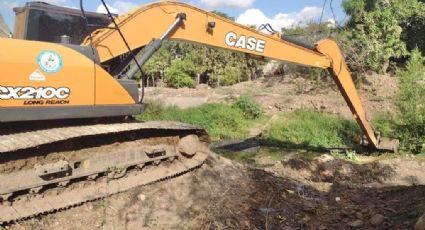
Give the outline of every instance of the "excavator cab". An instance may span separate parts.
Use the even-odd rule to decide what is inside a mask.
[[[107,15],[91,12],[87,12],[86,15],[89,25],[88,27],[80,10],[48,4],[43,2],[27,2],[24,7],[17,7],[13,9],[15,13],[16,20],[14,30],[14,38],[35,41],[41,41],[55,43],[63,43],[67,44],[80,45],[88,34],[99,28],[108,26],[111,22]]]

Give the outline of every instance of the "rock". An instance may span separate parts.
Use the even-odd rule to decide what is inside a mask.
[[[370,220],[370,222],[373,226],[377,227],[383,223],[385,218],[383,215],[379,214],[376,214],[372,216]]]
[[[289,226],[286,226],[281,230],[293,230],[295,229]]]
[[[415,226],[415,230],[425,230],[425,212],[419,219],[416,224]]]
[[[259,211],[263,213],[266,213],[275,212],[276,210],[272,208],[259,208]]]
[[[199,138],[195,135],[188,135],[180,140],[178,148],[180,152],[184,155],[189,157],[193,157],[199,149]]]
[[[303,211],[306,212],[314,212],[316,210],[317,206],[316,204],[310,201],[303,201]]]
[[[145,201],[146,200],[146,196],[144,194],[140,194],[139,193],[138,198],[140,201]]]
[[[356,214],[356,218],[361,219],[363,219],[363,214],[360,212],[356,212],[355,216]]]
[[[317,158],[318,163],[324,163],[329,162],[334,160],[336,159],[332,156],[328,154],[325,154]]]
[[[335,201],[338,202],[342,201],[341,200],[341,198],[339,197],[335,197]]]
[[[334,177],[334,172],[328,169],[325,170],[320,172],[320,176],[322,181],[326,182],[330,182],[333,181]]]
[[[127,213],[125,217],[128,221],[132,221],[137,220],[137,218],[140,216],[134,213]]]
[[[347,224],[351,227],[355,228],[359,228],[363,227],[364,223],[362,220],[357,220],[355,221],[350,222]]]

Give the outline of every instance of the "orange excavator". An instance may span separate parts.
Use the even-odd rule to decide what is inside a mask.
[[[190,125],[172,122],[138,122],[128,117],[143,113],[143,86],[134,78],[141,68],[166,40],[180,40],[243,53],[253,57],[294,63],[314,68],[326,69],[330,72],[347,104],[365,135],[364,144],[374,149],[394,150],[395,146],[389,145],[376,135],[368,119],[342,54],[336,42],[329,39],[322,40],[313,46],[291,39],[280,33],[265,34],[214,14],[180,2],[165,1],[144,5],[124,15],[119,16],[111,14],[105,2],[101,0],[108,14],[99,14],[85,11],[81,0],[81,11],[37,2],[26,3],[25,7],[15,8],[16,20],[13,38],[0,38],[0,67],[2,74],[0,81],[0,120],[1,124],[0,157],[0,223],[7,223],[71,207],[127,190],[133,187],[151,183],[184,173],[202,165],[208,157],[208,135],[203,129]]]

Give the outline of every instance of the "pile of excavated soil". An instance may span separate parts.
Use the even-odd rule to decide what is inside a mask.
[[[420,215],[425,211],[425,188],[424,161],[407,157],[396,159],[377,161],[371,158],[356,164],[326,155],[311,160],[291,159],[277,162],[264,170],[247,167],[218,156],[214,154],[203,167],[185,175],[148,186],[135,189],[128,192],[62,212],[27,221],[8,227],[12,229],[287,229],[348,229],[352,228],[371,229],[412,229]]]
[[[333,81],[328,80],[323,82],[313,81],[302,78],[282,77],[284,78],[263,78],[255,81],[242,83],[231,86],[216,88],[211,88],[205,85],[202,85],[195,89],[190,89],[150,88],[146,89],[146,99],[149,101],[159,101],[166,105],[173,105],[182,108],[195,107],[205,103],[222,102],[229,102],[242,95],[250,95],[256,99],[262,106],[266,113],[273,115],[283,112],[292,111],[299,108],[309,108],[347,118],[352,118],[351,113],[344,100]],[[395,108],[391,100],[397,92],[398,87],[397,78],[385,75],[369,75],[366,79],[360,86],[359,93],[369,116],[375,116],[390,113],[394,113]]]

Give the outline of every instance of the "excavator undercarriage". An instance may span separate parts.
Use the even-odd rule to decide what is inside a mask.
[[[5,224],[39,215],[69,208],[87,202],[103,198],[138,186],[145,185],[179,175],[201,166],[207,158],[209,153],[208,145],[209,137],[204,130],[190,125],[172,122],[125,122],[127,123],[104,124],[64,127],[4,135],[0,141],[0,178],[2,182],[0,186],[0,224]]]
[[[385,145],[370,125],[340,50],[334,41],[326,39],[313,46],[292,40],[279,33],[263,34],[253,29],[183,3],[171,1],[163,1],[146,5],[120,16],[110,14],[107,5],[101,0],[107,10],[107,15],[75,10],[42,3],[28,3],[25,7],[15,9],[17,21],[13,38],[0,38],[0,67],[3,71],[0,84],[0,225],[21,220],[42,214],[58,211],[125,191],[131,188],[152,183],[182,174],[201,166],[209,156],[209,137],[205,130],[191,125],[172,122],[138,122],[130,119],[104,122],[79,122],[74,119],[98,119],[133,116],[143,111],[143,85],[135,78],[141,67],[161,46],[165,40],[182,40],[243,53],[251,56],[295,63],[306,66],[329,70],[365,136],[364,144],[374,149],[394,150],[393,142]]]

